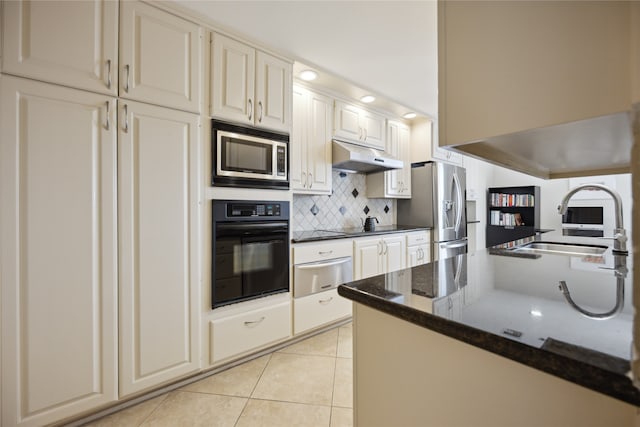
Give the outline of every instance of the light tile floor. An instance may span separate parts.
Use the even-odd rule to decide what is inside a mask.
[[[353,426],[352,400],[353,377],[352,360],[352,327],[349,323],[230,369],[98,420],[87,425],[92,427],[115,426],[123,427],[154,426],[179,426],[280,427],[286,426],[339,427]]]

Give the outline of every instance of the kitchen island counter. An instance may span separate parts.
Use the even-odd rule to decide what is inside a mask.
[[[447,337],[483,353],[490,353],[547,374],[587,389],[612,398],[617,402],[640,407],[640,394],[628,377],[633,322],[631,256],[615,257],[610,248],[601,256],[568,256],[564,254],[533,254],[514,251],[513,247],[531,240],[569,241],[602,245],[602,240],[563,237],[554,232],[520,241],[342,285],[338,289],[339,294],[354,301],[355,334],[367,327],[365,320],[358,320],[358,312],[367,311],[426,331],[434,336]],[[579,312],[576,307],[592,313],[604,313],[618,307],[609,319],[590,319]],[[365,360],[371,356],[362,355],[354,361],[357,373],[360,360],[366,366],[374,366]],[[561,280],[567,285],[573,305],[559,287]],[[354,346],[358,348],[358,339],[354,336]]]

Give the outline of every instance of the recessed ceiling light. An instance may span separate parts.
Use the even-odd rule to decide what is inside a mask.
[[[534,317],[542,317],[542,312],[536,309],[532,309],[530,312],[530,314]]]
[[[375,97],[371,95],[366,95],[362,97],[361,96],[360,100],[365,103],[370,103],[374,101],[375,101]]]
[[[417,114],[413,112],[409,112],[405,114],[404,113],[403,118],[408,119],[412,119],[416,117],[417,115]]]
[[[318,76],[317,72],[316,72],[312,70],[303,70],[299,75],[299,76],[302,80],[309,81],[315,80]]]

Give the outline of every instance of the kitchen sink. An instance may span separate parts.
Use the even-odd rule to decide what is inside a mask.
[[[544,253],[565,255],[574,256],[598,256],[603,254],[608,248],[607,246],[599,245],[592,245],[557,242],[551,242],[535,241],[512,249],[516,252],[533,253]]]

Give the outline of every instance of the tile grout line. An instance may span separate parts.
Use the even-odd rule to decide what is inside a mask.
[[[262,378],[268,366],[271,361],[273,353],[269,353],[268,355],[268,359],[259,375],[257,380],[248,396],[244,406],[243,406],[242,410],[239,415],[234,424],[234,427],[236,427],[237,426],[239,421],[244,413],[249,403],[252,399],[253,394],[258,384]]]
[[[137,426],[139,427],[143,425],[147,420],[151,418],[151,417],[163,403],[165,403],[168,398],[169,398],[169,394],[173,392],[167,392],[164,396],[164,398],[154,407],[152,411],[149,412],[146,417],[145,416]]]
[[[331,393],[331,407],[329,417],[329,427],[330,427],[333,415],[334,399],[336,385],[337,367],[337,358],[338,348],[340,340],[340,332],[338,327],[338,333],[336,337],[336,348],[334,360],[334,372]]]

